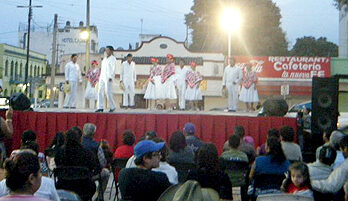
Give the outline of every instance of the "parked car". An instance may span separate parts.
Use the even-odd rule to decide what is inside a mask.
[[[50,100],[44,99],[46,100],[43,100],[37,103],[36,107],[34,107],[34,104],[32,104],[32,108],[48,108],[50,107]],[[54,101],[54,107],[57,108],[58,106],[58,101]]]

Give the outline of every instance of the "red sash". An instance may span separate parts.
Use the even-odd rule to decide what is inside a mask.
[[[194,88],[201,80],[202,82],[202,77],[200,73],[198,72],[191,71],[187,72],[186,76],[186,80],[187,84],[190,88]]]
[[[173,63],[166,65],[163,71],[162,76],[162,83],[163,83],[171,76],[175,74],[175,64]]]

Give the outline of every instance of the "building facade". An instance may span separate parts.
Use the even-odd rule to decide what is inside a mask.
[[[58,29],[57,38],[57,47],[56,64],[60,63],[60,58],[62,54],[85,53],[86,51],[86,41],[80,38],[80,33],[84,31],[86,28],[83,24],[83,22],[80,22],[80,25],[76,27],[71,26],[70,22],[68,20],[65,26]],[[30,37],[31,37],[30,44],[30,49],[37,52],[47,55],[47,58],[50,64],[52,63],[52,50],[53,36],[53,32],[47,30],[46,32],[40,31],[35,31],[31,32]],[[98,53],[98,31],[96,26],[90,26],[91,33],[90,38],[91,38],[90,53]],[[22,29],[19,33],[19,47],[25,47],[26,41],[26,37],[27,31]]]
[[[143,96],[145,89],[145,84],[148,78],[150,66],[151,66],[150,58],[153,57],[159,58],[159,64],[164,66],[166,54],[173,54],[176,60],[176,65],[178,65],[180,59],[184,59],[187,65],[194,60],[197,64],[197,69],[203,76],[204,81],[201,86],[203,97],[202,105],[204,110],[221,109],[227,107],[227,99],[222,96],[222,80],[225,64],[225,56],[221,53],[192,52],[188,50],[183,42],[178,42],[174,39],[162,36],[157,36],[148,41],[143,41],[138,49],[132,50],[117,50],[113,53],[117,59],[116,78],[114,85],[114,92],[117,105],[120,105],[122,101],[122,91],[119,86],[119,76],[121,63],[125,58],[128,53],[133,54],[133,59],[136,64],[137,79],[136,88],[136,99],[139,107],[144,107],[145,103]],[[292,59],[301,59],[306,60],[306,58],[302,57],[254,57],[252,60],[259,63],[258,68],[264,72],[269,72],[273,75],[260,76],[257,88],[261,102],[271,97],[285,97],[290,106],[297,103],[310,100],[311,98],[311,77],[306,77],[307,73],[314,73],[311,71],[300,71],[300,75],[305,77],[287,78],[283,77],[285,70],[280,68],[289,66]],[[342,72],[339,70],[344,63],[342,59],[339,62],[337,58],[307,58],[306,64],[308,67],[311,59],[318,59],[323,63],[321,68],[326,70],[324,72],[326,77]],[[63,74],[66,63],[70,61],[70,55],[63,55],[59,71]],[[92,54],[91,59],[101,62],[103,54]],[[85,54],[81,54],[78,60],[79,66],[84,66]],[[236,57],[237,61],[237,65],[242,65],[243,57]],[[282,87],[288,88],[288,94],[282,95]],[[239,101],[239,108],[244,109],[244,104]],[[80,87],[84,90],[86,82]],[[79,95],[83,95],[84,91],[79,91]],[[84,106],[82,98],[80,106]],[[295,68],[292,61],[292,68]],[[293,71],[295,76],[297,71]],[[64,81],[64,77],[62,77],[61,81]],[[322,71],[314,71],[317,73]]]
[[[2,96],[10,96],[14,93],[20,92],[24,92],[28,94],[29,90],[25,88],[25,78],[26,56],[26,49],[24,49],[9,45],[5,44],[0,44],[0,76],[2,88],[3,89]],[[47,73],[47,60],[45,55],[32,51],[30,51],[29,63],[28,76],[28,80],[30,84],[31,89],[31,93],[40,99],[44,99],[46,95],[46,85],[42,75]]]

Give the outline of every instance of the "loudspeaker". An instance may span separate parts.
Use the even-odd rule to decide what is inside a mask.
[[[31,104],[30,101],[27,96],[23,93],[14,93],[10,98],[9,105],[15,110],[26,110],[30,109]]]
[[[323,132],[331,133],[333,131],[337,129],[338,109],[338,89],[339,85],[338,78],[333,77],[325,78],[313,77],[312,82],[312,106],[311,123],[311,127],[312,135],[320,135],[320,141],[322,140],[321,135],[322,137]]]

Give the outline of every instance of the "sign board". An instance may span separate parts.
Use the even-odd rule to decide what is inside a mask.
[[[314,77],[330,77],[330,57],[308,57],[286,56],[273,56],[257,57],[239,56],[235,56],[237,66],[243,69],[247,63],[251,63],[259,78],[296,79],[306,79],[310,80]]]

